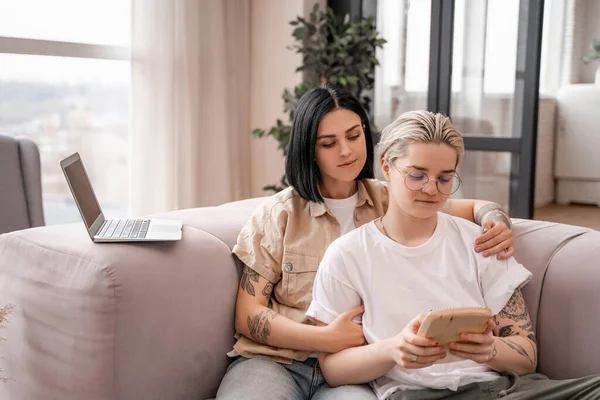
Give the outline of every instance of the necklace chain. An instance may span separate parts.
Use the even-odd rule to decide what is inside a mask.
[[[384,234],[389,238],[395,241],[388,233],[384,225],[383,221],[383,217],[381,217],[380,216],[379,221]]]

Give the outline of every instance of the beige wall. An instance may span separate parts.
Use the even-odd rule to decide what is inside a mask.
[[[252,0],[251,19],[251,130],[257,128],[267,129],[274,125],[278,117],[287,122],[287,115],[283,113],[283,103],[281,98],[284,88],[291,89],[301,81],[301,74],[293,71],[301,64],[301,56],[286,48],[293,43],[292,28],[288,23],[299,15],[307,15],[314,3],[326,4],[325,0]],[[270,194],[260,190],[264,185],[278,183],[284,172],[284,156],[277,148],[278,144],[272,137],[257,139],[252,139],[250,143],[251,159],[251,196],[255,197]]]

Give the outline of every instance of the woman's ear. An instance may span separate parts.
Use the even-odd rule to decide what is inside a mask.
[[[390,167],[389,163],[384,160],[384,158],[380,158],[380,163],[382,171],[383,176],[385,177],[386,181],[389,181]]]

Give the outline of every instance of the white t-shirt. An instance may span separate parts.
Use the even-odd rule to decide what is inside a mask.
[[[354,214],[358,197],[358,191],[354,195],[344,199],[336,199],[324,198],[326,206],[329,210],[336,218],[340,224],[340,235],[343,235],[357,228],[354,218]],[[312,358],[317,358],[318,354],[316,353],[312,353],[308,356]]]
[[[364,304],[365,311],[362,317],[363,330],[368,343],[373,343],[395,336],[418,314],[426,314],[430,309],[467,306],[488,306],[494,315],[501,311],[516,289],[527,283],[532,274],[513,259],[498,261],[494,256],[486,258],[474,251],[474,242],[481,233],[481,227],[463,219],[438,212],[438,223],[432,237],[425,243],[416,247],[404,247],[380,232],[373,221],[339,238],[328,247],[317,273],[313,290],[313,300],[306,314],[310,318],[328,323],[353,306]],[[405,369],[397,365],[384,375],[371,383],[378,397],[382,399],[400,389],[408,390],[429,388],[455,390],[459,387],[470,383],[497,379],[499,375],[487,367],[467,359],[454,362],[436,364],[424,369]]]
[[[329,210],[336,218],[340,224],[340,235],[343,235],[355,229],[356,227],[354,215],[358,198],[358,191],[353,196],[343,199],[336,199],[324,198],[325,204]]]

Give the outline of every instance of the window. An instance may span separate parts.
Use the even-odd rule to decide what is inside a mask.
[[[127,216],[128,191],[130,61],[129,57],[130,35],[130,3],[126,0],[90,0],[83,2],[75,0],[0,0],[0,132],[13,136],[29,136],[39,145],[42,167],[42,189],[46,224],[73,222],[81,220],[59,165],[60,160],[75,152],[80,153],[105,214],[109,217]]]
[[[406,84],[406,91],[413,92],[426,91],[428,86],[429,72],[430,31],[431,9],[431,2],[428,0],[413,0],[409,2],[407,21],[406,41],[406,76],[405,80]]]
[[[404,82],[404,89],[408,92],[426,92],[428,86],[429,68],[429,53],[431,6],[431,0],[407,0],[403,8],[402,2],[379,0],[377,5],[386,9],[378,11],[378,16],[385,16],[388,21],[378,21],[379,29],[405,38],[406,46],[404,50],[396,47],[404,43],[395,37],[391,39],[384,36],[388,41],[384,50],[390,67],[383,66],[388,84],[390,80],[387,76],[394,73],[391,69],[401,70],[397,65],[405,69],[404,75],[395,79],[399,82]],[[484,26],[485,32],[483,76],[484,93],[495,94],[510,94],[514,92],[519,8],[520,0],[488,0]],[[541,91],[547,92],[546,83],[556,81],[557,77],[547,75],[561,73],[551,66],[557,64],[554,47],[560,49],[556,41],[551,45],[547,39],[552,32],[562,33],[564,6],[560,0],[556,2],[546,2],[544,17],[544,39],[542,43]],[[453,92],[460,91],[462,81],[464,41],[469,41],[464,35],[466,19],[464,14],[471,2],[480,0],[457,0],[455,4],[453,64]],[[387,26],[395,19],[397,24],[403,17],[406,13],[406,31],[393,33]]]

